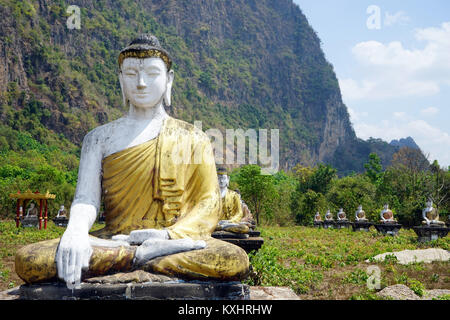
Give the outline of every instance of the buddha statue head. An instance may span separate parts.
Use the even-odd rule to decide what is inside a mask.
[[[136,38],[125,48],[120,52],[118,60],[119,66],[119,78],[122,91],[124,105],[130,108],[153,108],[159,105],[164,106],[171,106],[171,91],[174,77],[174,73],[172,69],[172,59],[166,50],[162,48],[158,40],[155,36],[148,34],[142,34]]]
[[[230,181],[229,177],[227,174],[227,170],[223,167],[219,167],[217,170],[218,179],[219,187],[221,191],[225,190],[226,191],[229,185],[229,181]]]
[[[333,220],[333,217],[331,212],[329,211],[331,210],[327,210],[325,217],[325,219],[330,221]]]

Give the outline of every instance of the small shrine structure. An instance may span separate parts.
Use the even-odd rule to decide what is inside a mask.
[[[19,192],[15,193],[9,195],[11,199],[17,199],[16,220],[16,227],[19,227],[21,219],[24,215],[24,209],[27,205],[29,201],[34,201],[39,204],[39,229],[42,230],[42,220],[44,220],[44,229],[48,228],[47,227],[48,215],[48,199],[54,200],[56,196],[55,194],[50,194],[48,190],[45,194],[38,193],[40,191],[32,192],[29,190],[23,193]],[[44,210],[44,215],[42,214]]]

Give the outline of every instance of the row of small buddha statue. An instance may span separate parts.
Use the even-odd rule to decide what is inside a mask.
[[[27,214],[24,216],[27,217],[37,217],[39,213],[39,211],[34,202],[32,202],[29,204],[29,208],[27,210]],[[57,216],[55,217],[60,218],[67,217],[67,212],[63,205],[61,205],[59,211],[58,209]],[[22,212],[22,208],[20,208],[20,212]]]
[[[435,225],[440,226],[445,225],[445,223],[439,220],[439,214],[437,209],[433,207],[433,201],[429,200],[425,209],[423,209],[422,214],[423,220],[421,224],[431,226]],[[398,223],[394,218],[393,212],[389,209],[389,205],[385,204],[383,209],[380,213],[380,222],[383,223]],[[360,205],[355,213],[355,222],[364,222],[368,221],[365,212]],[[341,208],[337,214],[338,221],[348,221],[345,213],[342,208]],[[329,209],[325,215],[325,221],[334,221],[332,214]],[[314,222],[322,222],[321,214],[317,212],[314,218]]]

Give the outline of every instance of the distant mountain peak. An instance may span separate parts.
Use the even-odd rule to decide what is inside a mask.
[[[398,140],[395,140],[395,139],[390,142],[390,145],[397,147],[407,147],[420,150],[420,148],[416,143],[413,138],[409,136],[410,137],[404,138],[402,138]]]

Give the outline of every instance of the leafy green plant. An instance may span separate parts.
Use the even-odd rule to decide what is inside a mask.
[[[425,287],[420,281],[413,279],[408,279],[408,285],[411,290],[419,296],[421,297],[424,295],[425,291]]]

